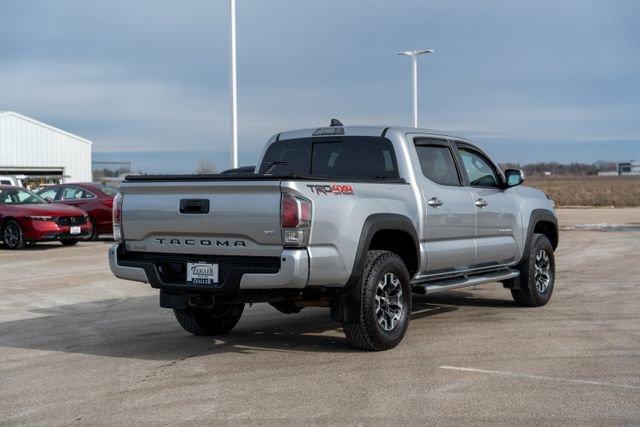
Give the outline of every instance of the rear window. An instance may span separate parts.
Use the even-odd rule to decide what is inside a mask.
[[[371,137],[348,136],[339,138],[308,138],[294,139],[275,142],[268,148],[261,165],[260,172],[275,175],[295,174],[328,177],[365,179],[390,179],[399,177],[396,159],[392,144],[388,139],[380,137]]]
[[[108,186],[102,186],[98,188],[100,189],[99,190],[105,194],[111,196],[115,196],[119,191],[117,188]]]

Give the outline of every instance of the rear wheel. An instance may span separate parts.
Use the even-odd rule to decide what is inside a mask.
[[[358,321],[343,322],[343,326],[347,340],[353,346],[360,349],[380,351],[392,348],[399,344],[406,332],[409,322],[412,304],[409,272],[403,260],[395,253],[377,250],[367,252],[362,281],[360,315]]]
[[[228,333],[233,329],[240,319],[244,309],[244,304],[219,304],[210,309],[191,308],[183,309],[174,309],[175,316],[179,324],[187,331],[195,335],[205,336],[210,335],[220,335]]]
[[[548,238],[541,234],[536,233],[532,237],[529,249],[528,259],[524,261],[520,268],[520,289],[511,289],[512,297],[517,304],[523,306],[531,307],[544,306],[550,299],[553,291],[555,279],[555,261],[553,248]]]
[[[61,244],[67,246],[72,246],[77,244],[78,242],[78,240],[76,239],[63,239],[65,240],[60,240]]]
[[[26,245],[24,238],[23,230],[18,222],[14,220],[11,220],[6,222],[2,228],[2,239],[4,242],[6,248],[12,250],[21,249],[25,247]]]
[[[89,220],[91,224],[92,228],[92,233],[89,237],[88,240],[93,241],[98,240],[99,236],[95,219],[92,217],[90,217]]]

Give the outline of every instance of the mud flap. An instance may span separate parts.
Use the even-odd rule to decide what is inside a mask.
[[[187,294],[183,293],[171,293],[160,289],[160,306],[164,308],[177,309],[186,309],[187,305]]]

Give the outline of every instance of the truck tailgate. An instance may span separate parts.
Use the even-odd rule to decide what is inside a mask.
[[[263,181],[215,180],[210,181],[196,180],[192,181],[142,181],[124,182],[121,188],[123,194],[122,219],[126,251],[151,252],[178,254],[266,256],[278,256],[282,250],[280,218],[280,180]]]

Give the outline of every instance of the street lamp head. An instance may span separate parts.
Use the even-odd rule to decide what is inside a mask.
[[[427,50],[422,50],[404,51],[398,52],[397,55],[410,56],[418,56],[418,55],[434,53],[434,50],[430,49],[425,49]]]

